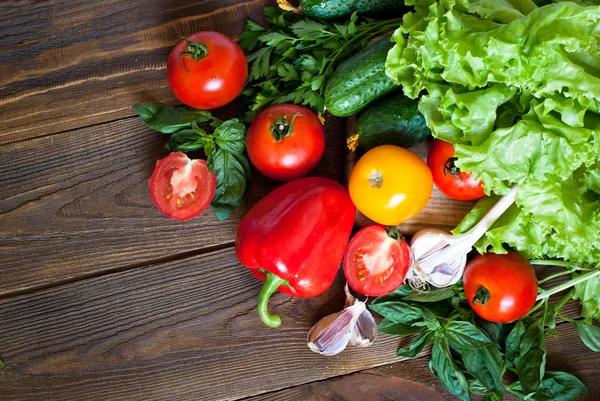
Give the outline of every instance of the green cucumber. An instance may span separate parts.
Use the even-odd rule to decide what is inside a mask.
[[[379,17],[392,18],[403,14],[404,2],[399,0],[300,0],[300,6],[304,15],[325,20],[331,20],[349,17],[355,11],[360,15],[372,17]]]
[[[325,104],[328,111],[335,116],[346,117],[356,114],[378,98],[391,92],[400,86],[385,74],[385,62],[388,51],[394,46],[389,35],[372,44],[341,64],[331,77],[324,91]]]
[[[397,92],[371,105],[361,114],[356,123],[355,132],[358,136],[358,146],[361,150],[366,151],[380,145],[389,144],[400,146],[406,148],[414,146],[423,141],[432,134],[427,126],[424,117],[418,110],[418,101],[410,99],[402,94],[402,92]]]

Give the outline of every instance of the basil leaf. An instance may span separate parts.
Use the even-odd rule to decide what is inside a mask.
[[[393,301],[400,301],[407,296],[413,293],[414,291],[409,285],[403,284],[391,293],[386,295],[375,298],[371,303],[371,305],[374,305],[386,302]]]
[[[489,392],[485,394],[484,400],[487,401],[502,401],[503,399],[503,395],[504,393],[502,389],[501,392]]]
[[[551,335],[552,334],[556,334],[556,323],[557,311],[555,305],[550,304],[547,306],[547,310],[544,315],[544,321],[550,330]]]
[[[581,395],[586,394],[588,391],[586,386],[574,376],[563,372],[546,372],[544,379],[535,393],[531,394],[524,391],[521,382],[515,382],[507,388],[509,392],[517,397],[521,400],[542,401],[570,401]]]
[[[183,107],[169,106],[157,104],[138,104],[132,106],[147,125],[154,130],[164,133],[174,133],[184,128],[190,127],[192,122],[203,123],[211,120],[212,116],[210,112],[203,110],[194,110]]]
[[[484,395],[488,392],[487,388],[476,379],[470,379],[472,380],[468,380],[469,390],[472,393],[480,395]]]
[[[492,322],[482,319],[477,319],[476,322],[483,332],[487,334],[490,339],[497,345],[500,350],[504,350],[506,345],[506,339],[513,326],[499,323]]]
[[[454,289],[451,287],[447,288],[434,289],[432,291],[420,293],[416,292],[412,293],[403,299],[418,302],[435,302],[447,299],[452,297],[455,293]]]
[[[502,377],[504,372],[503,367],[503,360],[501,355],[495,344],[491,344],[487,346],[479,348],[466,348],[462,349],[462,359],[466,370],[472,375],[491,392],[501,394],[503,393],[502,384]]]
[[[246,127],[239,119],[235,118],[224,122],[215,129],[214,134],[216,140],[216,144],[221,148],[231,153],[242,154],[245,148]]]
[[[429,310],[425,308],[420,309],[422,310],[423,318],[425,326],[431,331],[435,331],[439,328],[441,327],[441,326],[435,315]]]
[[[385,334],[403,336],[410,335],[418,332],[422,328],[412,326],[397,322],[392,319],[388,318],[384,318],[381,322],[378,327],[378,331]]]
[[[171,135],[169,142],[165,146],[169,151],[174,152],[186,152],[195,151],[203,148],[207,141],[205,138],[198,134],[198,132],[193,129],[185,129]],[[211,140],[209,137],[208,140]]]
[[[509,334],[506,340],[505,355],[505,365],[506,369],[510,368],[514,364],[515,360],[519,355],[520,351],[520,344],[525,333],[526,327],[523,321],[518,321]]]
[[[544,329],[542,325],[536,325],[527,329],[523,337],[520,345],[519,356],[515,360],[515,364],[518,376],[525,393],[532,393],[537,390],[544,375],[546,359],[546,350],[544,338]]]
[[[574,299],[579,299],[582,306],[581,316],[585,318],[589,322],[594,319],[600,320],[600,276],[596,276],[586,281],[578,284],[574,285],[575,292]],[[580,275],[573,275],[574,278]]]
[[[444,326],[444,330],[449,341],[461,348],[477,348],[484,347],[492,343],[490,339],[479,329],[469,322],[463,321],[452,321]]]
[[[239,207],[246,200],[250,187],[250,177],[251,173],[248,161],[243,154],[238,154],[230,153],[222,149],[212,152],[208,164],[210,169],[214,170],[217,180],[217,184],[215,194],[211,204],[219,220],[223,220],[227,218],[235,208]]]
[[[390,302],[384,302],[377,304],[371,304],[370,309],[382,316],[390,319],[396,322],[411,325],[423,321],[423,311],[420,307],[401,302],[388,301]]]
[[[442,337],[435,337],[431,358],[429,365],[431,371],[440,381],[445,388],[451,393],[460,399],[466,401],[470,401],[468,390],[468,383],[463,372],[457,369],[450,352],[446,339]]]
[[[400,348],[397,352],[397,356],[413,358],[417,356],[424,348],[427,345],[433,342],[434,337],[434,333],[427,330],[422,330],[414,339],[409,348]]]
[[[600,328],[591,324],[589,324],[584,321],[576,321],[575,324],[577,331],[583,342],[589,349],[596,352],[600,352]]]

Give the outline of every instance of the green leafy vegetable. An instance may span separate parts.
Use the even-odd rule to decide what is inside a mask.
[[[429,364],[430,369],[434,375],[438,378],[444,387],[451,393],[462,400],[466,401],[470,400],[468,389],[468,383],[462,371],[457,368],[449,349],[448,344],[444,338],[436,337],[433,344],[431,360]]]
[[[593,351],[600,352],[600,328],[589,323],[578,321],[575,324],[577,331],[585,345]]]
[[[469,348],[478,348],[485,347],[491,344],[491,340],[479,329],[469,322],[463,321],[451,321],[445,327],[445,333],[449,340],[450,341],[462,349]]]
[[[246,120],[250,120],[262,109],[272,104],[291,103],[306,105],[320,112],[324,112],[324,100],[322,94],[328,79],[340,63],[357,51],[365,47],[370,40],[394,29],[401,23],[401,19],[378,21],[353,14],[349,20],[337,23],[318,21],[276,8],[268,7],[264,11],[271,28],[263,28],[251,21],[247,22],[246,28],[240,39],[240,45],[244,50],[252,52],[248,57],[249,67],[248,85],[241,94],[246,110]]]
[[[170,152],[191,152],[203,149],[207,157],[207,165],[210,171],[214,171],[217,182],[216,192],[211,205],[218,219],[223,221],[238,207],[243,203],[249,194],[251,173],[248,160],[243,153],[245,148],[246,126],[237,119],[222,121],[214,117],[207,111],[190,109],[186,107],[167,106],[152,104],[142,104],[132,106],[149,127],[162,133],[171,134],[169,142],[165,146]],[[209,133],[198,124],[210,123],[213,128],[213,132]]]

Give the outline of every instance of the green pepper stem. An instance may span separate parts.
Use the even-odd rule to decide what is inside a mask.
[[[268,310],[268,303],[271,296],[277,290],[279,286],[285,284],[286,280],[280,278],[276,275],[270,272],[265,272],[266,277],[258,297],[258,301],[257,305],[258,313],[263,323],[268,326],[274,328],[280,326],[282,321],[280,316],[275,314],[270,314]]]

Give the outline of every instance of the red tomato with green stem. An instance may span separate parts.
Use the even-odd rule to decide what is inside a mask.
[[[439,139],[435,139],[428,153],[427,163],[432,173],[434,182],[440,191],[451,198],[459,200],[471,200],[480,198],[485,195],[481,180],[475,181],[472,173],[468,173],[462,172],[455,164],[456,159],[453,145]]]
[[[538,282],[534,271],[528,260],[514,252],[510,251],[506,254],[498,254],[490,253],[476,256],[467,266],[463,276],[464,288],[466,297],[473,310],[482,318],[491,322],[506,323],[520,319],[528,313],[535,303],[538,293]]]
[[[269,107],[259,114],[250,126],[246,141],[246,147],[250,160],[260,173],[270,178],[282,181],[290,181],[303,176],[310,172],[318,163],[323,155],[325,147],[325,136],[323,127],[317,116],[309,108],[291,104],[282,104]]]
[[[175,152],[157,162],[153,173],[149,181],[150,192],[152,200],[158,209],[167,216],[179,220],[185,220],[190,219],[198,215],[208,207],[214,196],[216,188],[216,178],[214,172],[209,172],[204,160],[191,160],[183,152]]]
[[[396,227],[385,227],[381,225],[371,225],[360,230],[350,241],[346,250],[343,265],[344,272],[349,285],[356,291],[369,296],[379,296],[387,294],[395,290],[403,283],[407,273],[412,264],[412,255],[409,244],[398,231]]]
[[[225,105],[232,101],[240,93],[244,86],[247,78],[248,68],[246,58],[241,48],[229,38],[217,32],[206,31],[193,34],[181,42],[172,50],[167,63],[167,76],[170,87],[177,98],[186,105],[199,109],[214,109]]]

